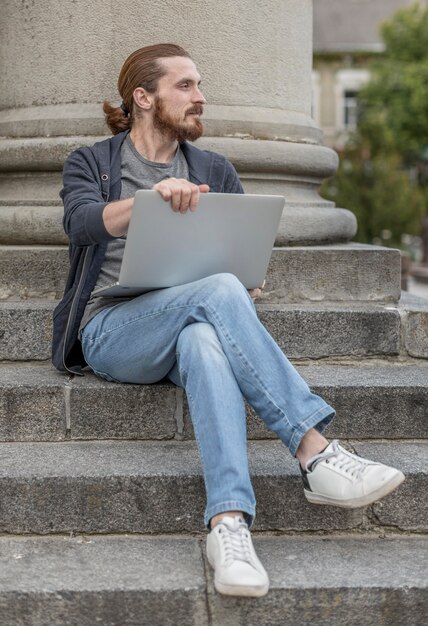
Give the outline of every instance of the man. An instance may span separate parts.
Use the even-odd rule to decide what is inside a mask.
[[[140,188],[156,189],[175,212],[196,211],[200,194],[210,192],[244,193],[234,167],[221,155],[197,149],[189,143],[201,136],[203,129],[200,119],[205,102],[197,69],[186,51],[169,43],[137,49],[124,63],[117,85],[123,101],[119,108],[103,103],[107,122],[114,136],[89,148],[78,149],[65,161],[62,197],[64,204],[64,226],[70,240],[70,273],[63,299],[54,312],[53,362],[57,368],[77,373],[87,363],[97,375],[109,381],[148,384],[166,377],[185,388],[204,473],[207,498],[205,524],[210,531],[207,540],[208,559],[215,571],[215,586],[219,592],[232,595],[261,596],[268,592],[269,579],[254,550],[249,530],[255,515],[255,499],[248,471],[244,395],[270,429],[276,433],[300,463],[306,498],[312,502],[348,507],[363,506],[389,493],[405,479],[401,471],[359,458],[340,447],[336,440],[329,444],[321,433],[334,417],[334,409],[312,393],[257,318],[252,298],[259,296],[260,289],[249,294],[232,274],[218,274],[186,285],[155,291],[133,298],[92,298],[93,290],[117,281],[135,193]]]

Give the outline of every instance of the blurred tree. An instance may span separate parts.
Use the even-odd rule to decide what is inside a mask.
[[[400,157],[395,154],[380,154],[374,157],[368,155],[367,150],[354,148],[346,149],[342,156],[336,176],[323,184],[323,195],[335,201],[337,205],[348,208],[356,215],[358,222],[358,232],[355,240],[366,243],[379,243],[401,248],[403,234],[419,235],[421,230],[421,219],[425,212],[426,200],[420,187],[410,180],[407,172],[402,169]]]
[[[360,92],[359,97],[361,116],[359,131],[364,138],[369,139],[373,155],[391,150],[396,150],[405,157],[411,159],[419,156],[424,148],[428,146],[428,9],[418,3],[409,8],[397,11],[390,21],[383,24],[381,32],[385,45],[385,52],[383,57],[373,63],[371,67],[372,79],[365,89]]]
[[[391,19],[383,24],[381,31],[385,46],[385,53],[370,66],[371,78],[369,83],[359,94],[359,121],[356,131],[350,138],[341,156],[341,164],[336,176],[323,185],[323,195],[350,209],[356,214],[359,224],[357,240],[371,243],[373,239],[380,238],[392,245],[400,245],[402,233],[419,234],[422,215],[428,210],[428,7],[416,2],[412,7],[397,11]],[[382,231],[390,232],[390,237],[382,237]]]

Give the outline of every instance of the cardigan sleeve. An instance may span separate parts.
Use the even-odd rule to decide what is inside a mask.
[[[64,204],[64,212],[63,223],[64,229],[69,238],[70,242],[78,246],[86,246],[104,242],[115,239],[105,228],[102,215],[105,207],[108,203],[108,198],[104,198],[101,188],[100,177],[96,161],[91,151],[87,148],[81,148],[72,153],[67,159],[64,165],[63,176],[63,187],[60,196]]]

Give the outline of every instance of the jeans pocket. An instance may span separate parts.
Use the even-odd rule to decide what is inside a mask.
[[[123,382],[115,378],[106,372],[102,371],[95,366],[99,360],[97,357],[99,354],[97,348],[97,338],[85,337],[84,332],[85,328],[82,333],[81,341],[83,354],[85,359],[87,363],[95,374],[99,377],[109,382],[119,383]],[[102,363],[99,364],[103,367]]]

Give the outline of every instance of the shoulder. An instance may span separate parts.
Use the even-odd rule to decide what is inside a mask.
[[[199,148],[188,142],[181,143],[181,148],[187,160],[205,163],[209,164],[215,161],[225,164],[228,162],[225,156],[219,153],[209,150],[204,150]]]
[[[99,165],[111,161],[112,157],[117,154],[120,154],[120,149],[124,139],[129,131],[125,131],[114,136],[98,141],[91,145],[79,147],[70,154],[67,158],[66,163],[78,163],[82,164],[86,162],[89,166],[95,164]]]
[[[216,152],[208,150],[202,150],[189,143],[186,142],[181,144],[181,148],[187,161],[189,168],[190,178],[192,182],[201,183],[206,183],[210,186],[211,191],[222,192],[228,191],[239,193],[241,189],[238,176],[233,166],[225,156]]]

